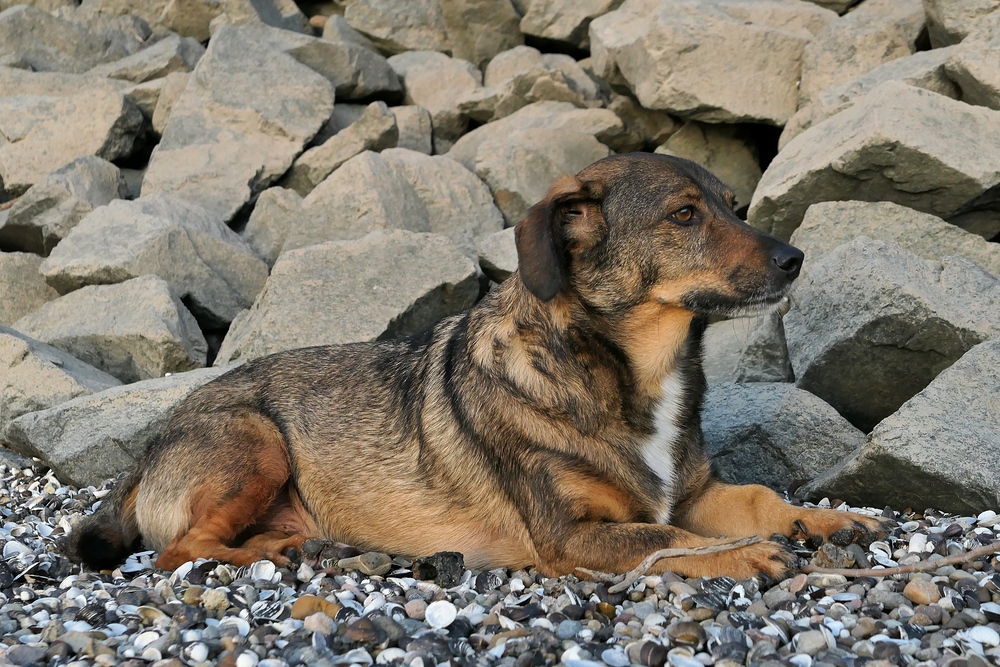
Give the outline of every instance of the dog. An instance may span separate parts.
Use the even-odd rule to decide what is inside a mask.
[[[142,544],[159,552],[156,567],[170,570],[199,557],[245,565],[263,558],[289,565],[288,551],[315,537],[410,557],[460,551],[471,568],[533,567],[549,577],[587,570],[625,572],[659,549],[701,547],[751,535],[824,538],[840,542],[883,534],[883,521],[845,512],[792,506],[765,486],[724,484],[715,477],[702,442],[699,416],[706,384],[701,365],[701,337],[708,317],[764,310],[782,299],[800,271],[804,253],[749,226],[733,214],[733,191],[695,163],[666,155],[634,153],[607,157],[574,176],[561,177],[515,227],[519,270],[468,310],[407,339],[289,350],[245,363],[191,393],[177,408],[138,466],[115,487],[97,511],[74,527],[68,539],[68,554],[92,569],[111,569]],[[798,561],[785,542],[761,541],[737,549],[661,560],[654,571],[669,569],[688,576],[783,577]]]

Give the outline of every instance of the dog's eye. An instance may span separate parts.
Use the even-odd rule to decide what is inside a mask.
[[[685,206],[671,214],[671,219],[676,222],[682,224],[689,224],[693,221],[694,215],[693,207],[689,206]]]

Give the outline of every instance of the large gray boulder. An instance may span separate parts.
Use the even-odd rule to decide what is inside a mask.
[[[219,352],[216,364],[251,359],[287,349],[315,345],[391,339],[422,331],[442,318],[470,307],[479,294],[476,266],[444,237],[396,230],[389,232],[377,232],[354,241],[328,243],[283,253],[276,264],[265,288],[251,310],[234,322]]]
[[[346,7],[344,17],[350,26],[367,37],[384,52],[396,54],[406,51],[429,51],[450,52],[451,48],[444,16],[439,0],[410,0],[401,4],[395,0],[356,0]]]
[[[166,373],[182,371],[205,366],[207,343],[194,318],[164,280],[152,275],[137,278],[115,285],[88,286],[49,302],[13,324],[12,328],[26,335],[64,351],[124,382],[132,382],[161,376]]]
[[[472,169],[482,144],[488,141],[500,140],[530,129],[559,130],[568,130],[592,136],[602,143],[613,148],[626,137],[626,129],[621,119],[611,110],[593,108],[581,109],[568,102],[543,101],[531,104],[506,117],[479,127],[461,137],[448,152],[448,156],[464,164],[467,168]]]
[[[640,150],[653,150],[664,143],[683,126],[682,122],[663,112],[645,109],[631,96],[612,93],[607,108],[620,118],[625,127],[625,135],[611,146],[618,152],[628,152]]]
[[[195,315],[209,327],[223,326],[252,304],[267,278],[267,267],[241,237],[201,207],[166,195],[155,195],[132,201],[116,201],[93,212],[77,225],[41,266],[41,272],[49,283],[63,294],[87,285],[118,283],[144,275],[155,275],[165,280],[179,297],[184,298]]]
[[[139,51],[149,34],[148,28],[142,33],[129,34],[125,31],[118,31],[114,35],[102,34],[76,22],[55,16],[39,8],[25,5],[19,5],[0,12],[0,65],[35,71],[76,73],[80,74],[100,64],[115,61]]]
[[[227,368],[205,368],[113,388],[91,395],[83,395],[45,410],[30,413],[13,420],[0,434],[0,438],[8,447],[27,456],[37,457],[46,462],[62,481],[81,486],[96,485],[134,467],[147,448],[162,431],[172,410],[193,390],[224,373]]]
[[[303,199],[293,190],[276,186],[267,189],[259,196],[242,235],[253,250],[271,267],[277,259],[283,247],[290,228],[300,223],[306,215]]]
[[[929,37],[932,47],[936,48],[956,44],[961,41],[975,28],[978,21],[1000,11],[1000,6],[991,0],[922,0],[926,12]]]
[[[962,100],[967,103],[985,106],[994,109],[1000,109],[1000,31],[986,39],[977,39],[973,35],[954,48],[954,52],[948,60],[946,66],[948,75],[961,90]]]
[[[139,83],[161,78],[173,72],[191,72],[205,51],[204,47],[197,41],[192,38],[169,35],[161,40],[127,57],[92,68],[88,73],[92,75],[124,80]]]
[[[861,237],[834,249],[804,272],[794,294],[797,306],[784,317],[789,352],[797,385],[827,401],[855,425],[867,432],[931,382],[941,372],[979,342],[1000,335],[1000,281],[965,259],[925,260],[893,243]]]
[[[174,104],[161,141],[152,155],[143,183],[143,194],[171,193],[200,204],[222,222],[228,222],[250,199],[286,172],[292,162],[332,114],[334,89],[327,79],[282,51],[257,43],[250,32],[225,25],[216,32],[179,100]]]
[[[912,86],[929,90],[954,99],[959,99],[959,90],[946,73],[945,66],[955,47],[948,47],[917,53],[889,61],[848,82],[831,86],[812,96],[808,104],[803,105],[787,123],[779,139],[779,150],[783,150],[790,140],[810,127],[844,110],[886,81],[898,81]]]
[[[281,252],[325,242],[357,239],[373,231],[399,228],[419,232],[430,232],[428,212],[423,202],[401,171],[374,152],[367,151],[349,160],[315,188],[304,200],[304,215],[290,222]]]
[[[18,196],[53,172],[79,157],[93,155],[111,161],[128,156],[144,126],[143,114],[120,90],[119,84],[103,78],[84,75],[36,72],[0,67],[0,182],[7,193]]]
[[[153,132],[158,137],[162,136],[174,105],[181,97],[190,78],[190,73],[180,72],[174,72],[164,77],[157,96],[156,105],[150,118]]]
[[[39,308],[45,303],[58,297],[59,293],[46,283],[39,270],[43,258],[32,253],[10,252],[0,252],[0,293],[3,297],[0,301],[0,325],[8,325]]]
[[[518,267],[518,259],[515,240],[515,228],[510,227],[489,235],[481,240],[478,247],[478,260],[483,273],[496,283],[501,283],[509,277]]]
[[[763,484],[780,491],[785,491],[797,481],[809,480],[824,472],[860,447],[864,440],[864,434],[845,420],[832,407],[808,392],[786,383],[720,383],[711,385],[705,397],[702,419],[705,446],[721,479],[734,484]]]
[[[739,129],[733,126],[705,124],[690,121],[669,137],[655,152],[688,159],[704,167],[733,189],[736,196],[736,208],[748,207],[762,174],[755,144],[740,135]]]
[[[749,3],[732,0],[691,0],[669,3],[652,0],[627,0],[617,9],[593,20],[589,29],[594,71],[602,80],[629,87],[644,107],[669,111],[685,118],[717,123],[756,122],[782,126],[798,107],[798,83],[803,50],[821,28],[838,17],[833,12],[808,3],[765,0]]]
[[[894,507],[933,508],[960,514],[974,514],[1000,506],[1000,469],[992,463],[1000,459],[1000,355],[1000,338],[977,344],[926,387],[879,424],[855,454],[824,474],[799,492],[806,497],[823,494],[848,500],[853,504],[878,506],[888,503]]]
[[[572,57],[561,54],[543,54],[533,47],[519,46],[497,55],[484,70],[484,87],[471,90],[460,100],[459,109],[473,120],[487,122],[507,116],[530,103],[546,100],[568,102],[580,107],[596,107],[602,104],[597,85]]]
[[[431,115],[426,109],[417,105],[404,105],[390,108],[395,118],[398,136],[396,146],[420,152],[429,155],[433,153],[433,128]]]
[[[122,384],[119,380],[91,366],[60,350],[35,340],[7,327],[0,326],[0,434],[7,424],[14,419],[28,413],[49,408],[79,396],[92,394]]]
[[[505,219],[494,203],[493,197],[487,185],[464,166],[445,156],[429,156],[402,148],[394,148],[382,152],[381,157],[408,181],[427,211],[428,229],[431,233],[447,237],[463,253],[474,260],[477,256],[479,241],[493,233],[503,229]]]
[[[244,26],[241,31],[248,39],[261,46],[283,52],[327,78],[333,86],[338,100],[361,100],[373,97],[394,98],[401,95],[402,87],[399,79],[384,57],[372,49],[353,41],[322,39],[288,31],[261,24]]]
[[[886,62],[913,54],[917,48],[915,43],[925,26],[925,15],[921,0],[866,0],[854,10],[825,27],[805,48],[803,53],[800,92],[800,106],[808,102],[814,95],[831,86],[845,83]]]
[[[620,0],[532,0],[520,23],[520,28],[523,34],[572,45],[584,49],[589,48],[589,27],[592,20],[614,9],[620,4]]]
[[[522,44],[524,39],[519,27],[520,17],[510,0],[439,0],[441,10],[445,25],[448,43],[453,56],[467,60],[482,68],[497,54]]]
[[[293,190],[302,196],[306,195],[335,170],[353,157],[365,151],[378,152],[396,145],[399,135],[395,116],[383,102],[372,102],[358,120],[341,130],[321,144],[306,151],[296,159],[288,173],[282,179],[279,185]]]
[[[755,192],[747,220],[754,226],[786,239],[798,226],[809,205],[823,201],[846,200],[889,201],[946,218],[956,214],[990,206],[988,193],[1000,184],[1000,112],[965,104],[928,91],[892,81],[881,85],[851,107],[810,128],[791,141],[768,166]]]
[[[461,111],[459,101],[481,87],[482,73],[469,61],[450,57],[434,51],[409,51],[389,58],[388,62],[404,82],[406,104],[421,106],[430,112],[433,126],[433,140],[436,153],[445,153],[466,131],[469,117]]]
[[[842,201],[815,204],[808,209],[801,225],[791,237],[792,244],[804,251],[808,260],[804,266],[804,271],[809,271],[812,264],[828,254],[838,246],[862,236],[883,241],[891,241],[922,258],[938,260],[951,256],[967,259],[1000,280],[1000,244],[988,242],[980,236],[966,231],[935,216],[917,211],[889,202],[872,202]]]
[[[126,195],[126,184],[118,167],[104,159],[94,156],[85,156],[75,160],[57,170],[34,185],[14,203],[5,222],[0,225],[0,247],[30,252],[45,256],[92,210]]]
[[[734,318],[710,324],[703,334],[703,366],[707,381],[711,384],[723,382],[791,382],[795,380],[788,354],[786,338],[782,318],[782,309],[754,316]]]

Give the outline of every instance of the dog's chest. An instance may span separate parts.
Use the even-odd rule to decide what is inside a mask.
[[[654,411],[654,433],[642,444],[642,455],[646,464],[660,481],[660,492],[658,500],[657,519],[658,523],[666,523],[670,521],[673,504],[676,472],[675,459],[675,446],[683,430],[677,423],[682,404],[685,389],[683,375],[678,371],[674,371],[665,378],[662,385],[662,396]]]

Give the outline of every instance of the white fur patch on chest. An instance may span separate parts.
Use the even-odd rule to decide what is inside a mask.
[[[642,453],[645,463],[658,477],[661,485],[660,504],[657,514],[657,521],[664,524],[669,523],[674,499],[675,474],[674,448],[682,430],[676,423],[681,407],[681,403],[685,388],[684,379],[679,371],[672,371],[662,382],[662,396],[655,409],[654,418],[654,432],[642,445]]]

